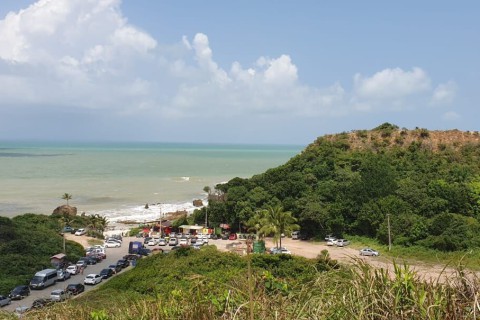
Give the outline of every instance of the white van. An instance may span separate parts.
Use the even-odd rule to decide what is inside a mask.
[[[42,289],[51,285],[55,284],[57,280],[57,270],[55,269],[47,269],[37,272],[30,282],[30,285],[29,285],[31,289]]]
[[[300,231],[293,231],[291,235],[292,235],[292,240],[298,240],[300,235]]]

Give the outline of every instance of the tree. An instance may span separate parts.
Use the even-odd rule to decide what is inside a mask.
[[[263,218],[261,222],[264,225],[260,228],[259,233],[264,234],[272,234],[273,232],[275,242],[279,242],[279,247],[281,247],[282,234],[289,233],[292,231],[298,230],[301,228],[295,222],[298,220],[294,217],[290,211],[283,211],[283,207],[279,205],[275,206],[269,206],[266,210],[262,210]]]
[[[67,201],[67,205],[69,205],[69,200],[73,199],[72,198],[72,195],[68,193],[65,193],[62,197],[62,199]]]

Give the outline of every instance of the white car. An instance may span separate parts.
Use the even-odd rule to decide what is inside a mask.
[[[79,229],[75,232],[76,237],[77,236],[81,236],[85,234],[86,234],[86,230],[83,228],[81,228]]]
[[[328,240],[326,244],[328,245],[326,246],[333,246],[337,244],[337,239],[333,238],[332,238]]]
[[[156,243],[160,246],[166,246],[167,244],[167,242],[165,238],[160,238],[159,240],[158,238],[158,243]]]
[[[186,238],[180,238],[179,241],[179,245],[188,245],[188,239]]]
[[[273,251],[273,254],[286,254],[291,255],[291,251],[290,251],[287,249],[283,247],[282,248],[278,248],[278,249]]]
[[[114,241],[109,241],[105,242],[105,248],[110,248],[121,247],[121,243]]]
[[[147,245],[150,246],[155,246],[157,244],[157,240],[159,239],[153,238],[152,239],[148,241]]]
[[[70,296],[69,292],[67,292],[61,289],[57,289],[52,291],[50,297],[52,301],[55,301],[60,302],[68,299]]]
[[[71,265],[67,267],[65,271],[71,274],[72,275],[76,275],[79,271],[79,267],[78,269],[77,265]]]
[[[90,274],[86,276],[84,280],[84,284],[89,284],[94,285],[99,283],[102,282],[102,276],[98,274]]]
[[[362,256],[379,256],[379,252],[373,249],[369,248],[364,248],[359,251],[359,254]]]
[[[351,243],[348,240],[344,239],[338,239],[335,244],[337,245],[335,246],[342,247],[349,245]]]

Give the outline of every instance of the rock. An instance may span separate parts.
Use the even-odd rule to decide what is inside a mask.
[[[203,205],[203,201],[199,199],[195,199],[197,200],[193,200],[193,206],[198,207],[202,207]]]
[[[58,207],[53,211],[52,215],[65,215],[76,216],[77,214],[77,209],[78,208],[67,205],[63,205]]]

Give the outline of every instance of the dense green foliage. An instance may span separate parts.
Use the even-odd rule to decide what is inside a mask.
[[[4,217],[0,217],[0,294],[7,294],[16,286],[22,284],[28,284],[34,273],[40,270],[51,267],[50,256],[63,252],[63,237],[59,233],[61,229],[61,223],[58,217],[34,214],[24,214],[11,219]],[[66,241],[66,246],[67,259],[75,261],[84,254],[83,247],[75,242]]]
[[[401,130],[396,126],[386,123],[370,131],[366,130],[321,137],[285,164],[248,179],[234,178],[225,184],[216,186],[217,193],[222,194],[221,200],[210,200],[208,211],[209,220],[212,225],[228,222],[235,230],[244,227],[257,211],[272,206],[280,205],[297,219],[302,233],[319,238],[330,233],[340,236],[345,234],[366,236],[378,239],[383,243],[388,243],[387,216],[390,214],[392,243],[407,246],[418,245],[444,251],[462,250],[480,246],[480,138],[478,132],[464,133],[455,130],[447,132],[431,132],[425,129]],[[197,223],[201,223],[206,212],[200,210],[195,214]]]

